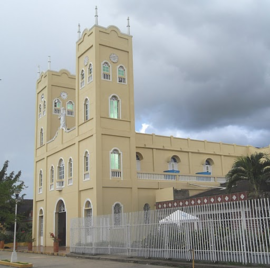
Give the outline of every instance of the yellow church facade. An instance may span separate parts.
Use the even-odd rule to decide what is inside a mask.
[[[33,234],[36,245],[50,246],[53,242],[49,235],[50,231],[61,239],[60,244],[70,246],[70,222],[71,218],[88,217],[107,214],[119,214],[133,211],[155,209],[156,201],[170,200],[173,188],[189,190],[189,195],[193,195],[213,187],[219,187],[237,156],[246,155],[259,151],[269,153],[269,148],[258,149],[251,146],[246,146],[161,136],[153,134],[135,133],[132,36],[121,32],[117,27],[111,26],[107,28],[96,25],[83,32],[76,44],[76,74],[72,75],[66,70],[54,71],[50,70],[41,74],[37,81],[36,92],[36,107],[34,187]],[[169,189],[160,193],[159,189]]]

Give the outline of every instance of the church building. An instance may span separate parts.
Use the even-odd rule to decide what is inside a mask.
[[[61,239],[60,245],[70,246],[70,219],[75,218],[111,214],[117,226],[122,223],[119,217],[122,213],[155,209],[155,203],[173,199],[173,189],[183,190],[191,196],[221,185],[237,156],[246,155],[256,152],[269,152],[269,147],[258,149],[254,147],[195,140],[138,133],[135,130],[133,64],[132,37],[127,26],[127,33],[122,33],[116,26],[103,27],[99,26],[96,19],[96,25],[80,34],[76,46],[76,71],[75,75],[64,69],[57,71],[48,70],[39,76],[36,86],[35,160],[34,165],[34,197],[33,220],[33,236],[36,240],[35,245],[51,246],[53,242],[49,234],[51,232]]]

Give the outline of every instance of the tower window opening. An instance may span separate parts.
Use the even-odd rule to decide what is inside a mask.
[[[54,167],[52,166],[50,170],[50,190],[53,190],[54,188]]]
[[[72,101],[68,101],[67,104],[67,116],[74,116],[74,103]]]
[[[39,117],[40,119],[42,114],[41,113],[42,107],[40,103],[39,105]]]
[[[59,99],[55,99],[53,103],[53,113],[56,114],[60,114],[61,110],[61,101]]]
[[[84,121],[90,120],[89,119],[89,100],[87,97],[84,102]]]
[[[84,180],[88,180],[90,179],[89,168],[90,167],[89,162],[89,154],[87,150],[84,155]]]
[[[44,100],[43,103],[43,115],[47,114],[46,113],[46,100]]]
[[[120,178],[122,177],[121,166],[121,153],[116,149],[115,149],[111,152],[110,156],[110,160],[111,174],[111,178]]]
[[[119,100],[116,96],[112,96],[110,99],[110,118],[120,119],[118,118],[120,117],[119,114],[120,116],[119,109]]]
[[[68,168],[68,185],[72,185],[73,183],[73,163],[72,158],[69,159]]]
[[[85,84],[85,79],[84,81],[85,77],[85,73],[84,70],[81,70],[80,79],[81,77],[80,84],[80,88],[83,88]]]
[[[88,83],[92,82],[93,80],[93,66],[91,62],[88,67]]]
[[[108,62],[104,62],[102,65],[102,78],[105,80],[111,80],[110,67],[109,63]]]
[[[124,67],[123,66],[119,66],[118,69],[118,83],[126,84],[126,72]]]

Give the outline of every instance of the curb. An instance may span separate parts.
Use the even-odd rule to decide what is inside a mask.
[[[81,254],[69,253],[65,255],[68,257],[77,258],[90,259],[106,261],[112,261],[119,262],[132,263],[148,265],[164,266],[171,267],[188,268],[192,267],[192,261],[188,262],[172,260],[168,259],[167,260],[161,259],[141,258],[127,257],[121,256],[99,255],[87,255]],[[195,261],[195,267],[206,268],[232,268],[251,267],[255,267],[257,268],[261,267],[268,268],[270,267],[269,265],[263,265],[259,266],[255,265],[244,265],[239,263],[238,265],[229,265],[222,263],[213,263],[201,262]]]
[[[67,254],[66,253],[56,252],[57,253],[53,252],[48,252],[36,251],[20,250],[16,250],[16,252],[26,253],[39,254],[47,255],[56,256],[60,256],[65,257]],[[0,249],[0,251],[4,251],[11,252],[14,250],[10,249]]]

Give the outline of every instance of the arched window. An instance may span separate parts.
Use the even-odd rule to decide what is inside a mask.
[[[111,80],[111,71],[110,64],[107,62],[103,62],[102,65],[102,79],[107,80]]]
[[[68,185],[72,185],[73,183],[73,162],[72,158],[70,158],[68,164]]]
[[[178,170],[178,162],[179,162],[177,158],[174,156],[172,157],[171,158],[171,159],[169,163],[169,170]]]
[[[119,66],[118,69],[117,78],[118,76],[118,83],[126,84],[126,71],[124,67],[125,66]]]
[[[54,168],[55,167],[51,166],[50,173],[50,190],[53,190],[54,188]]]
[[[42,193],[43,178],[42,170],[40,170],[39,175],[39,194]]]
[[[43,105],[39,104],[39,118],[41,118],[41,117],[42,113],[41,115],[42,106]]]
[[[56,114],[60,114],[61,110],[61,101],[59,99],[55,99],[53,102],[53,113]]]
[[[80,88],[83,88],[85,84],[85,73],[83,69],[82,68],[80,75]]]
[[[140,171],[141,169],[141,160],[142,158],[140,154],[138,153],[136,153],[136,165],[137,171]]]
[[[118,97],[114,95],[110,99],[110,118],[112,118],[119,119],[120,117],[119,101]]]
[[[120,203],[115,203],[113,207],[113,222],[115,226],[119,226],[122,225],[122,215],[123,211],[122,206]]]
[[[43,103],[43,115],[47,114],[46,113],[46,100],[44,100]]]
[[[93,67],[92,63],[89,63],[88,70],[88,82],[89,84],[92,80],[93,82]]]
[[[84,155],[84,180],[88,180],[90,179],[90,175],[89,170],[90,172],[89,154],[87,150]]]
[[[89,119],[89,100],[87,97],[84,102],[84,121],[90,120]]]
[[[64,186],[64,180],[65,174],[64,163],[63,159],[60,159],[58,165],[58,179],[56,185],[56,190],[61,190]]]
[[[68,101],[66,105],[67,109],[67,116],[74,116],[74,103],[72,101]]]
[[[121,166],[121,154],[118,149],[113,149],[110,154],[110,160],[111,174],[111,178],[120,178],[122,177]]]
[[[150,205],[147,203],[146,203],[143,208],[144,212],[144,223],[147,224],[149,223],[150,219]]]
[[[92,205],[90,201],[88,199],[85,204],[84,211],[84,217],[86,218],[90,218],[92,222]]]
[[[204,167],[203,171],[206,172],[210,173],[211,175],[212,171],[212,167],[213,163],[214,163],[212,159],[208,158],[209,159],[206,159],[204,163]]]
[[[41,128],[40,133],[40,146],[44,145],[43,144],[43,141],[44,137],[43,128]]]

